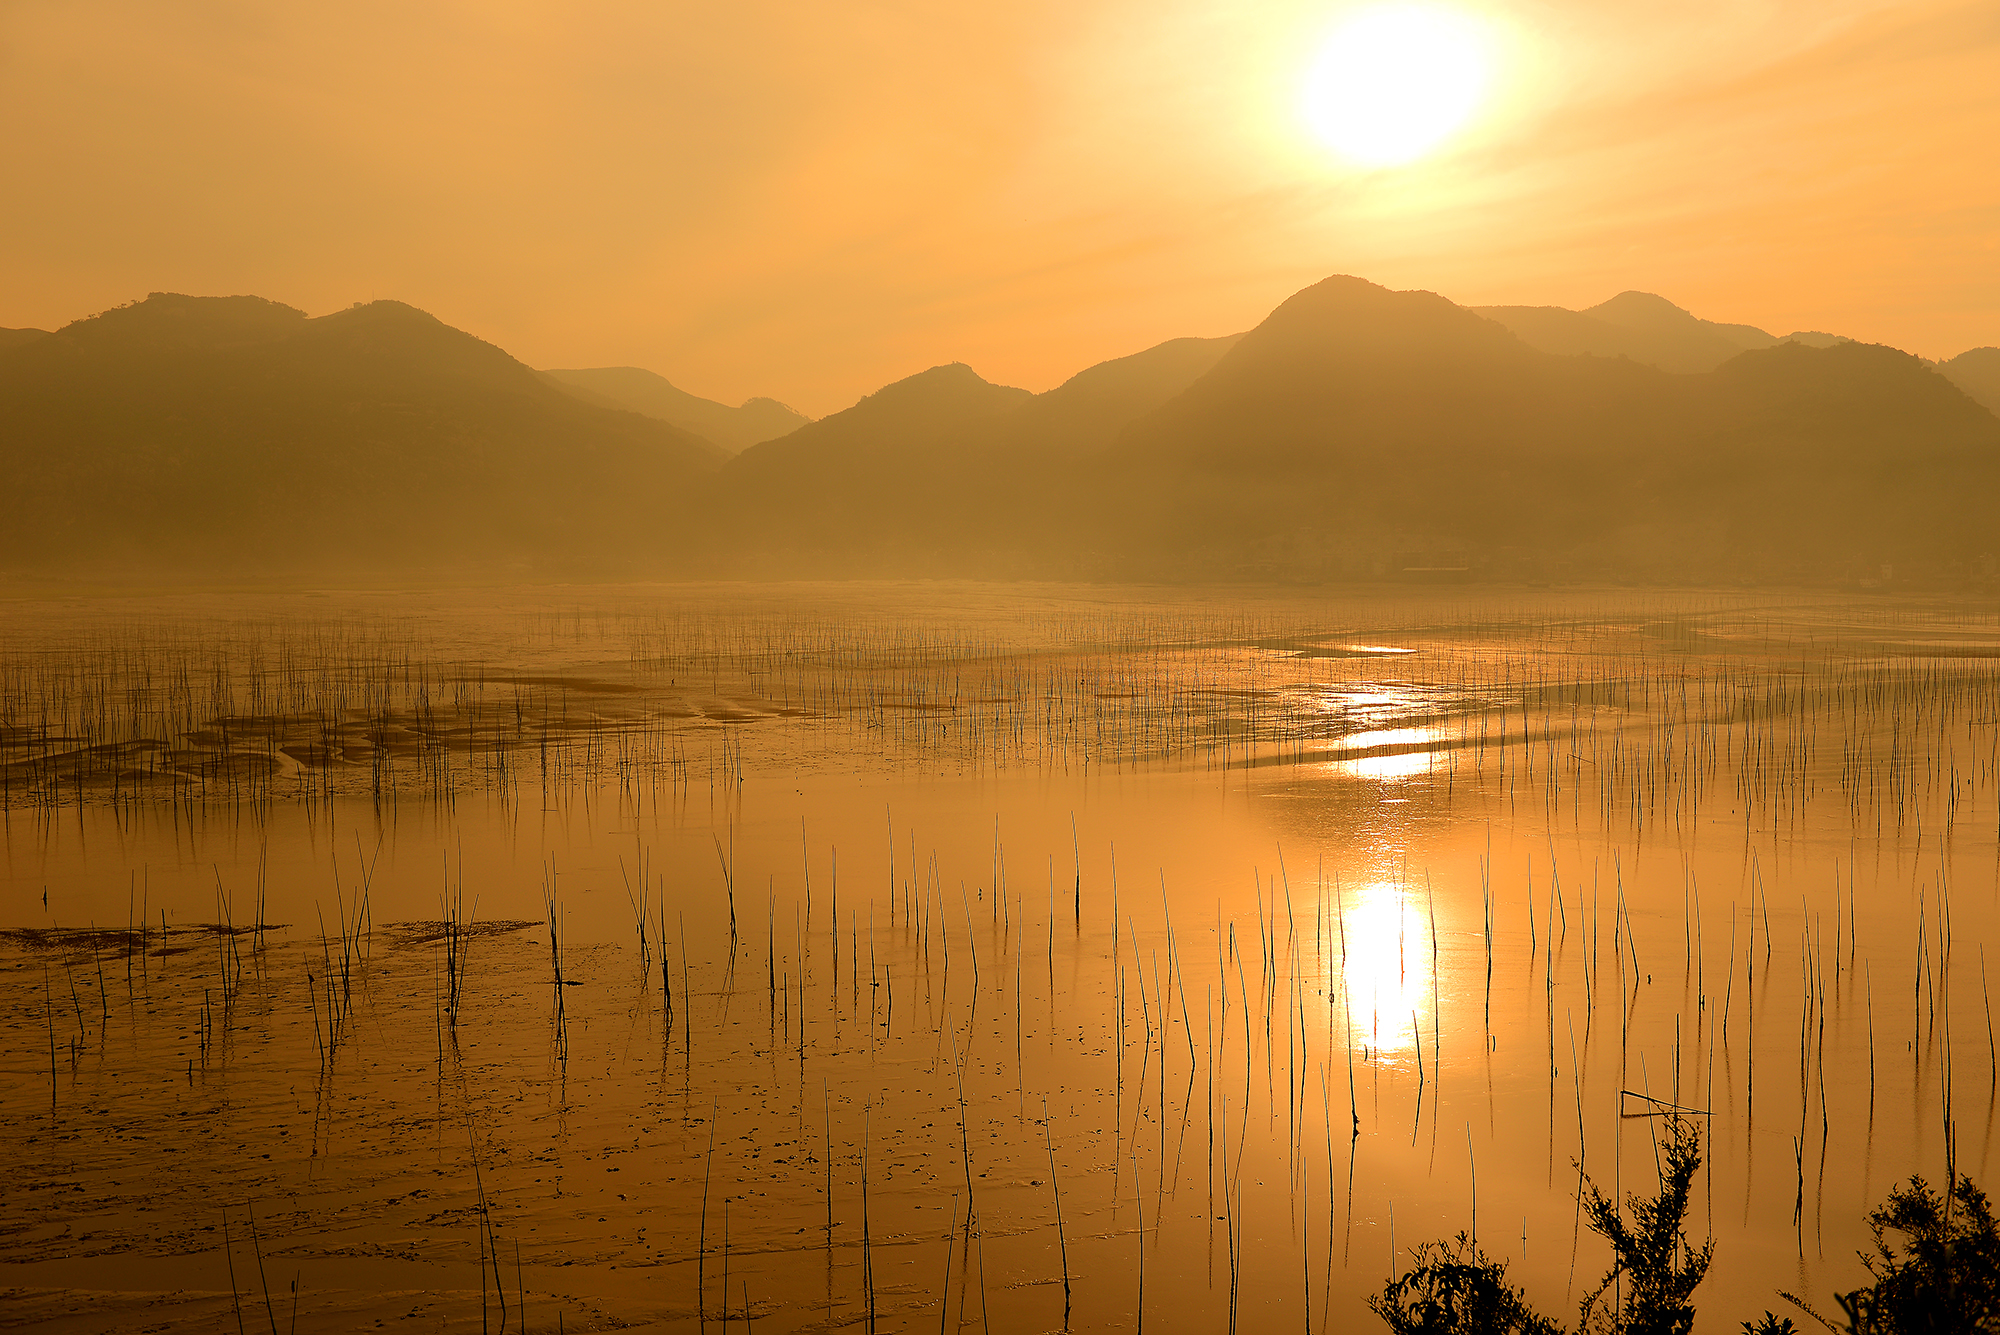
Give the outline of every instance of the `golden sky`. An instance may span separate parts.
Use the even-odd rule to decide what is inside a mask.
[[[1301,82],[1350,4],[1283,0],[733,1],[727,5],[593,0],[303,3],[286,0],[0,0],[0,325],[48,327],[155,291],[262,294],[317,314],[378,296],[407,300],[540,366],[643,365],[711,398],[771,394],[817,416],[927,365],[963,359],[989,379],[1043,390],[1087,364],[1175,336],[1242,330],[1301,285],[1340,271],[1465,302],[1590,305],[1628,287],[1656,291],[1708,318],[1845,334],[1937,357],[2000,341],[2000,2],[1984,0],[1532,0],[1452,4],[1492,40],[1494,81],[1473,121],[1429,156],[1389,169],[1347,163],[1311,134],[1299,111]]]

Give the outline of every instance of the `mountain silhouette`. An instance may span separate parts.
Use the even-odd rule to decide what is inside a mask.
[[[1033,398],[1026,390],[990,384],[962,362],[938,366],[895,382],[861,399],[852,407],[749,450],[728,464],[730,474],[739,477],[804,476],[819,484],[850,470],[876,471],[917,466],[950,451],[952,442],[981,438],[993,421]]]
[[[1072,453],[1098,450],[1110,445],[1123,427],[1175,397],[1212,368],[1242,338],[1241,334],[1217,338],[1178,338],[1131,355],[1094,365],[1021,406],[1006,424],[1005,433],[1012,440]]]
[[[1702,332],[1641,330],[1616,325],[1576,311],[1555,307],[1475,307],[1478,313],[1506,327],[1534,349],[1558,355],[1586,355],[1624,358],[1673,372],[1696,373],[1710,370],[1744,350],[1717,336]]]
[[[8,329],[0,328],[0,354],[49,336],[48,331],[31,328]]]
[[[988,383],[963,363],[936,367],[888,386],[855,406],[744,452],[722,470],[732,530],[758,554],[835,560],[837,569],[880,572],[940,561],[948,568],[1021,572],[1063,568],[1074,543],[1071,516],[1093,506],[1088,460],[1110,446],[1129,422],[1169,401],[1210,370],[1237,340],[1177,338],[1135,354],[1095,365],[1042,395]]]
[[[1088,368],[1043,395],[989,382],[961,363],[933,367],[740,453],[521,364],[500,350],[402,303],[380,301],[318,318],[260,298],[159,295],[0,349],[0,463],[11,483],[0,558],[11,569],[170,573],[465,572],[584,577],[637,574],[1366,579],[1431,577],[1838,581],[1967,579],[2000,552],[2000,417],[2000,349],[1976,349],[1937,368],[1891,348],[1828,337],[1775,339],[1630,292],[1588,312],[1555,311],[1544,327],[1626,340],[1560,350],[1443,297],[1336,275],[1292,295],[1245,335],[1169,342]],[[1719,359],[1709,370],[1668,370],[1630,354],[1648,347]],[[640,371],[626,388],[666,385]]]
[[[81,321],[0,354],[0,456],[15,504],[0,544],[0,560],[21,565],[59,552],[65,567],[263,570],[486,566],[587,568],[657,528],[660,509],[717,464],[720,452],[691,434],[636,414],[589,406],[547,385],[508,354],[405,304],[382,300],[317,318],[260,298],[158,295]]]
[[[1629,291],[1581,312],[1558,307],[1498,306],[1473,308],[1476,312],[1507,327],[1532,347],[1553,354],[1622,357],[1670,371],[1688,374],[1709,371],[1746,349],[1770,346],[1778,340],[1750,326],[1718,324],[1698,318],[1654,294]]]
[[[1970,350],[1939,365],[1938,371],[1969,397],[2000,417],[2000,348],[1983,347]]]
[[[1762,330],[1749,325],[1720,323],[1699,318],[1656,294],[1628,290],[1596,306],[1586,308],[1582,314],[1622,328],[1658,334],[1703,335],[1717,338],[1741,351],[1771,347],[1780,340]]]
[[[1335,277],[1293,296],[1180,397],[1129,430],[1114,453],[1115,474],[1126,480],[1119,547],[1183,570],[1287,564],[1352,576],[1421,553],[1483,553],[1536,565],[1577,560],[1597,568],[1708,570],[1721,566],[1823,578],[1845,563],[1967,560],[1994,543],[1985,499],[2000,493],[2000,424],[1913,356],[1857,343],[1822,349],[1791,343],[1743,352],[1708,374],[1671,374],[1633,361],[1542,353],[1497,324],[1428,292],[1392,292],[1354,277]]]
[[[1537,350],[1557,354],[1624,358],[1678,373],[1698,373],[1712,370],[1744,351],[1768,348],[1783,342],[1797,342],[1824,348],[1848,341],[1840,336],[1816,331],[1799,331],[1779,338],[1751,325],[1723,323],[1702,319],[1655,294],[1629,291],[1580,312],[1559,307],[1493,306],[1471,308],[1505,326]]]
[[[1635,444],[1628,437],[1609,450],[1588,425],[1596,418],[1621,419],[1620,400],[1643,401],[1665,374],[1628,362],[1544,355],[1498,324],[1429,292],[1393,292],[1358,278],[1337,275],[1295,294],[1238,342],[1208,375],[1129,431],[1107,462],[1130,480],[1131,542],[1159,556],[1192,550],[1199,565],[1257,548],[1264,537],[1299,529],[1369,536],[1369,543],[1422,547],[1498,540],[1496,529],[1551,478],[1600,494],[1616,482],[1615,460]]]
[[[632,367],[550,370],[544,373],[570,391],[602,406],[618,407],[663,421],[707,439],[731,455],[759,442],[786,435],[812,420],[774,399],[755,396],[736,408],[682,391],[654,372]]]
[[[1729,551],[1773,565],[1789,554],[1822,571],[1838,560],[1951,564],[2000,551],[2000,537],[1988,515],[2000,491],[2000,422],[1920,359],[1889,347],[1846,341],[1824,348],[1793,341],[1746,354],[1686,386],[1692,409],[1680,452],[1659,469],[1655,507],[1686,531],[1706,520],[1724,533]]]
[[[745,450],[726,464],[720,476],[727,518],[723,536],[739,550],[791,560],[832,553],[869,560],[903,560],[958,546],[966,531],[958,511],[977,502],[995,458],[996,423],[1032,398],[1027,390],[990,384],[963,363],[938,366],[890,384],[847,409]]]

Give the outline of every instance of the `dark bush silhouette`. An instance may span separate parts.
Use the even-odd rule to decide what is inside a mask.
[[[1886,1203],[1868,1215],[1875,1250],[1860,1257],[1875,1283],[1837,1296],[1850,1335],[1973,1335],[2000,1331],[2000,1231],[1984,1192],[1962,1174],[1947,1199],[1937,1194],[1920,1175],[1892,1191]],[[1818,1313],[1810,1313],[1831,1329],[1839,1330]],[[1794,1297],[1792,1301],[1809,1313],[1811,1309]]]
[[[1947,1197],[1916,1175],[1867,1216],[1874,1249],[1859,1256],[1874,1283],[1834,1297],[1846,1321],[1838,1324],[1789,1292],[1780,1295],[1835,1335],[2000,1335],[2000,1226],[1985,1191],[1961,1174]],[[1613,1265],[1581,1305],[1576,1335],[1690,1335],[1695,1314],[1691,1299],[1714,1258],[1712,1238],[1695,1247],[1684,1231],[1692,1183],[1701,1162],[1700,1134],[1691,1122],[1670,1118],[1660,1148],[1663,1164],[1659,1191],[1650,1198],[1628,1196],[1623,1208],[1583,1178],[1585,1222],[1613,1247]],[[1563,1326],[1535,1312],[1521,1291],[1506,1281],[1506,1262],[1490,1259],[1462,1232],[1454,1239],[1423,1244],[1415,1250],[1413,1267],[1367,1301],[1396,1335],[1563,1335]],[[1801,1335],[1793,1319],[1766,1311],[1759,1320],[1739,1323],[1743,1335]],[[1614,1291],[1623,1298],[1615,1305],[1604,1300]]]
[[[1713,1260],[1713,1239],[1694,1247],[1684,1229],[1692,1181],[1701,1161],[1699,1133],[1691,1122],[1677,1118],[1668,1121],[1660,1191],[1650,1200],[1628,1195],[1625,1211],[1586,1181],[1585,1215],[1590,1227],[1612,1245],[1615,1261],[1597,1288],[1582,1302],[1579,1329],[1584,1332],[1615,1331],[1625,1335],[1689,1335],[1696,1312],[1690,1300]],[[1606,1294],[1622,1283],[1624,1304],[1615,1312],[1599,1305]]]
[[[1712,1258],[1713,1240],[1694,1247],[1684,1230],[1692,1181],[1701,1161],[1699,1131],[1689,1122],[1672,1118],[1661,1148],[1664,1164],[1660,1189],[1650,1200],[1630,1195],[1623,1210],[1585,1178],[1584,1212],[1590,1228],[1611,1243],[1615,1260],[1601,1283],[1581,1304],[1579,1333],[1617,1332],[1621,1335],[1688,1335],[1693,1321],[1692,1293],[1704,1278]],[[1462,1233],[1453,1241],[1426,1243],[1415,1250],[1415,1265],[1367,1301],[1397,1335],[1561,1335],[1562,1325],[1534,1312],[1521,1292],[1505,1282],[1505,1263],[1489,1259]],[[1790,1322],[1767,1314],[1764,1325],[1743,1327],[1754,1335],[1788,1335]],[[1615,1307],[1602,1301],[1617,1285],[1624,1301]]]
[[[1397,1335],[1455,1335],[1461,1331],[1489,1335],[1561,1335],[1561,1327],[1531,1310],[1521,1292],[1505,1282],[1505,1263],[1488,1259],[1462,1231],[1454,1240],[1421,1244],[1414,1252],[1415,1267],[1387,1285],[1381,1295],[1370,1295],[1369,1305]]]

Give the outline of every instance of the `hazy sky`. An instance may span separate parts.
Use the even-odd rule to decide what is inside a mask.
[[[1347,3],[1083,0],[634,3],[0,0],[0,325],[48,327],[158,290],[266,295],[318,314],[379,296],[409,301],[540,366],[640,364],[712,398],[770,394],[818,415],[924,366],[963,359],[990,379],[1043,390],[1085,365],[1171,337],[1245,329],[1296,288],[1338,271],[1466,302],[1590,305],[1628,287],[1657,291],[1707,317],[1842,333],[1935,357],[2000,341],[2000,4],[1992,0],[1533,0],[1454,4],[1489,40],[1494,82],[1470,124],[1432,155],[1386,170],[1348,164],[1312,135],[1299,111],[1300,86]]]

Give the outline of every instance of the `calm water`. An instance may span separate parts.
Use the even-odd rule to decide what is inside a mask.
[[[1862,1214],[1912,1171],[1942,1177],[1949,1125],[1959,1167],[1984,1181],[1997,1099],[1984,955],[2000,884],[1995,615],[1985,605],[1705,593],[1419,590],[1364,594],[844,584],[12,603],[0,642],[4,832],[0,1286],[27,1329],[295,1328],[700,1328],[933,1330],[1190,1330],[1368,1330],[1364,1300],[1422,1241],[1470,1228],[1550,1314],[1569,1317],[1609,1260],[1577,1216],[1578,1165],[1604,1189],[1651,1190],[1658,1107],[1690,1109],[1708,1135],[1694,1225],[1718,1239],[1701,1330],[1861,1281]]]

